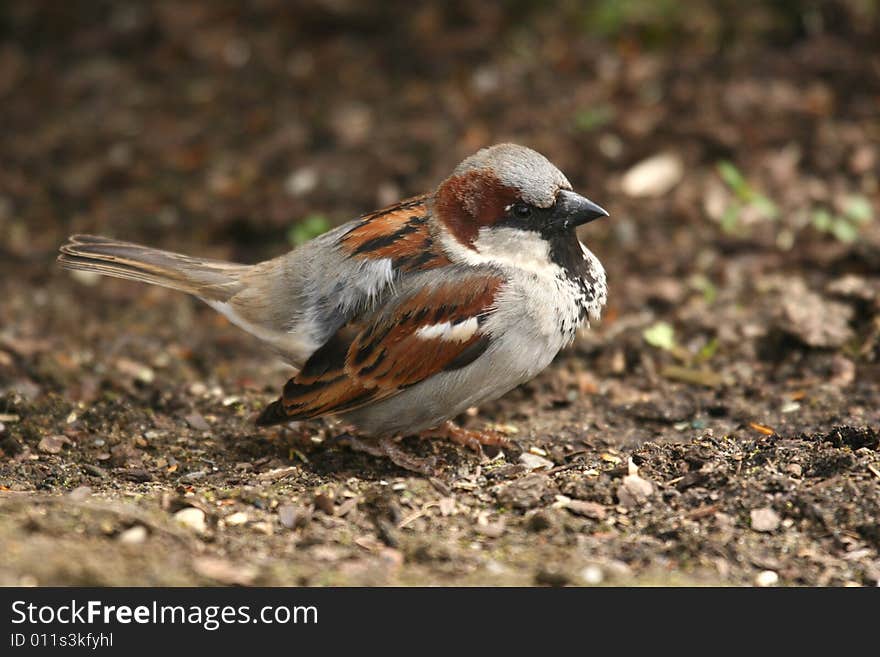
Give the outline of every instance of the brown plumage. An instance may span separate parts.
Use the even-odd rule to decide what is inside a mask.
[[[481,228],[491,226],[505,217],[505,208],[516,202],[520,196],[516,190],[504,185],[491,170],[470,170],[449,178],[439,190],[435,202],[438,210],[445,218],[445,224],[460,243],[470,249]]]
[[[340,241],[341,247],[358,259],[372,259],[389,258],[394,268],[406,272],[429,269],[450,264],[448,257],[435,245],[428,220],[429,212],[426,194],[403,201],[390,207],[363,217]]]
[[[345,325],[309,359],[301,371],[286,383],[283,396],[265,410],[258,420],[258,424],[264,425],[291,420],[307,419],[354,409],[391,396],[442,371],[463,367],[477,358],[488,346],[488,338],[480,329],[480,325],[493,310],[496,295],[502,283],[499,277],[474,276],[429,288],[422,288],[393,307],[370,318]]]
[[[282,355],[299,372],[286,383],[282,397],[260,414],[261,425],[334,414],[369,435],[384,436],[415,432],[437,426],[470,407],[495,398],[539,373],[572,338],[577,327],[598,316],[607,296],[602,264],[578,241],[574,228],[608,213],[572,190],[567,178],[542,155],[518,145],[502,144],[482,150],[463,161],[435,190],[346,223],[279,257],[252,266],[202,259],[103,237],[75,235],[60,250],[59,262],[63,267],[149,283],[194,294]]]

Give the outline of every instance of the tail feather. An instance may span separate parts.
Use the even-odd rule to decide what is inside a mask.
[[[104,275],[143,282],[189,293],[210,300],[225,301],[240,291],[243,287],[242,276],[249,268],[248,266],[214,260],[200,259],[100,236],[86,235],[72,235],[66,244],[60,247],[59,264],[66,269],[92,272]]]
[[[279,259],[248,265],[196,258],[104,237],[88,235],[73,235],[60,249],[59,264],[66,269],[84,271],[156,285],[188,293],[200,298],[236,325],[269,345],[296,367],[300,367],[316,348],[309,332],[291,329],[291,318],[296,310],[286,305],[279,307],[273,301],[273,290],[286,283],[284,262]],[[265,420],[276,423],[284,420],[270,411]]]
[[[267,405],[255,420],[256,426],[270,426],[290,422],[291,418],[285,410],[283,403],[283,399],[279,399]]]

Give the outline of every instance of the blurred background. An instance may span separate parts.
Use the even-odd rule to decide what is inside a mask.
[[[431,582],[488,571],[485,553],[456,545],[513,545],[519,556],[501,582],[561,583],[544,565],[610,558],[613,571],[702,566],[724,583],[752,583],[759,567],[786,583],[875,583],[879,580],[877,432],[880,420],[880,3],[874,0],[701,0],[369,2],[342,0],[218,2],[5,0],[0,9],[0,491],[95,491],[109,501],[135,499],[163,525],[181,505],[200,505],[217,521],[228,508],[257,523],[211,534],[210,555],[251,560],[244,569],[167,556],[199,551],[141,532],[124,540],[146,541],[138,560],[118,540],[135,520],[81,522],[63,507],[38,523],[30,497],[0,522],[0,553],[20,560],[0,565],[0,581],[26,583],[304,583],[346,574],[338,563],[368,565],[338,581]],[[250,262],[275,256],[340,222],[436,186],[468,153],[506,139],[538,149],[563,170],[576,188],[612,213],[580,234],[608,269],[610,296],[604,318],[536,380],[458,420],[469,426],[501,425],[531,455],[524,465],[513,455],[491,474],[472,455],[443,444],[407,440],[406,449],[436,454],[452,480],[468,479],[474,494],[455,488],[456,502],[411,523],[400,546],[368,522],[370,503],[336,519],[332,495],[388,495],[384,484],[402,472],[386,461],[315,443],[328,434],[320,421],[272,432],[254,429],[251,416],[277,393],[290,371],[207,306],[175,292],[61,272],[53,263],[58,246],[72,232],[98,233],[198,255]],[[663,491],[648,505],[618,489],[629,462]],[[573,515],[532,525],[527,519],[563,494],[594,505]],[[436,503],[436,490],[397,482],[403,516]],[[290,503],[325,510],[327,523],[271,510]],[[351,536],[379,537],[351,546]],[[535,466],[545,473],[516,478]]]
[[[410,3],[337,0],[227,2],[92,2],[9,1],[0,5],[0,244],[8,334],[56,333],[68,312],[51,304],[64,280],[51,263],[58,244],[72,232],[94,232],[205,255],[249,262],[272,256],[354,216],[435,187],[459,160],[483,146],[509,139],[533,147],[555,161],[578,189],[610,210],[613,219],[591,225],[583,237],[610,270],[611,294],[606,326],[630,312],[651,330],[646,339],[671,349],[676,319],[691,324],[715,305],[715,323],[695,342],[697,351],[719,340],[738,345],[773,322],[811,347],[841,347],[855,332],[874,336],[873,315],[859,306],[844,316],[810,291],[832,283],[822,275],[878,273],[878,171],[880,164],[880,4],[871,0],[815,0],[770,2],[631,0]],[[736,331],[724,317],[746,300],[758,325]],[[845,286],[864,306],[878,295],[871,280]],[[836,334],[814,323],[829,314],[839,316]],[[623,358],[628,370],[644,360],[632,354]],[[105,292],[136,287],[104,282]],[[774,275],[792,275],[783,291]],[[777,317],[783,296],[792,308]],[[32,303],[49,305],[35,318]],[[697,309],[683,317],[688,300]]]
[[[597,370],[655,378],[664,364],[685,365],[684,382],[710,385],[723,379],[692,374],[726,344],[731,362],[716,365],[743,381],[754,373],[737,359],[761,362],[784,346],[840,350],[824,370],[876,373],[879,223],[876,219],[880,162],[880,4],[870,0],[672,2],[647,0],[456,2],[441,3],[259,0],[247,3],[183,2],[6,2],[0,5],[0,244],[6,339],[66,333],[70,300],[94,295],[94,319],[151,324],[150,315],[126,317],[99,299],[141,297],[174,307],[184,330],[197,304],[127,283],[73,280],[51,264],[56,248],[70,232],[95,232],[204,255],[249,262],[270,257],[354,216],[435,187],[461,158],[481,147],[508,139],[531,146],[557,163],[579,190],[611,210],[612,219],[591,225],[582,236],[608,268],[611,292],[602,340],[632,334],[632,345],[599,351]]]
[[[42,259],[71,231],[101,231],[165,246],[195,244],[236,259],[267,257],[327,226],[435,186],[462,157],[483,146],[510,139],[539,149],[564,170],[577,188],[611,209],[614,220],[590,229],[593,242],[609,240],[615,254],[646,251],[645,244],[676,243],[676,231],[698,232],[697,244],[720,240],[790,250],[803,240],[853,243],[870,222],[877,192],[880,68],[877,43],[880,9],[874,0],[787,1],[771,2],[632,0],[411,3],[340,0],[225,2],[98,2],[5,1],[0,8],[0,247],[8,261]]]

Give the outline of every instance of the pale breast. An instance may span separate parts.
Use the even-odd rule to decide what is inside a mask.
[[[393,397],[344,415],[345,420],[353,423],[367,434],[413,433],[436,426],[474,406],[496,399],[519,385],[530,380],[548,366],[559,351],[571,341],[585,314],[583,295],[578,285],[563,277],[545,276],[531,272],[510,272],[507,281],[498,294],[495,311],[482,327],[493,338],[486,352],[466,367],[440,373],[399,393]]]

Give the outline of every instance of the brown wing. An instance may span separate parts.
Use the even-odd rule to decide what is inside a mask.
[[[482,354],[490,344],[490,337],[482,331],[485,320],[494,310],[495,298],[502,281],[496,275],[470,275],[447,279],[438,285],[421,287],[384,312],[377,313],[367,321],[349,323],[343,327],[324,345],[312,355],[301,371],[286,384],[281,398],[266,408],[257,421],[262,425],[315,417],[351,410],[389,397],[438,373],[464,367]]]
[[[421,271],[450,264],[444,253],[435,246],[428,224],[427,196],[419,196],[401,202],[388,208],[365,216],[340,239],[340,247],[354,258],[390,258],[394,269],[403,272]]]

